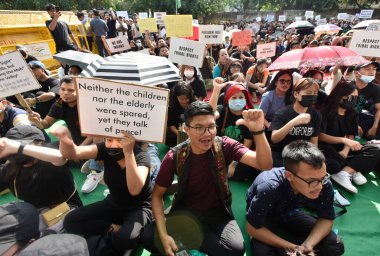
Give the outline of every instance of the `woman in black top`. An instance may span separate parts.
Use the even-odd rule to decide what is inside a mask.
[[[319,146],[323,151],[327,160],[327,168],[333,180],[352,193],[358,193],[357,188],[351,183],[351,179],[355,184],[360,185],[364,184],[368,181],[362,174],[375,170],[380,161],[380,148],[370,144],[362,146],[359,142],[355,141],[355,137],[358,133],[358,115],[354,107],[356,104],[358,96],[358,91],[354,85],[344,81],[340,81],[327,98],[322,112],[323,118],[321,130],[319,137],[320,142]]]
[[[104,181],[108,186],[110,194],[103,200],[72,211],[66,217],[64,223],[65,229],[70,233],[82,235],[87,239],[91,255],[122,255],[128,250],[133,248],[137,245],[140,234],[144,226],[152,220],[151,203],[151,195],[152,189],[149,174],[149,160],[147,155],[140,143],[135,143],[133,136],[125,132],[122,139],[106,138],[106,141],[95,145],[83,146],[76,146],[70,138],[67,128],[61,126],[52,132],[60,141],[60,149],[63,156],[71,160],[90,159],[94,158],[104,161]]]
[[[204,80],[200,79],[197,73],[197,69],[195,67],[191,66],[182,66],[181,71],[182,69],[183,75],[183,80],[191,86],[194,92],[194,95],[196,99],[202,101],[207,95]]]

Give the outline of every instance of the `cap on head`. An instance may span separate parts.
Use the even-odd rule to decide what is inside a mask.
[[[17,141],[27,144],[29,144],[35,141],[45,141],[45,137],[42,131],[39,129],[33,126],[27,125],[17,125],[9,130],[5,135],[8,139],[16,140]]]

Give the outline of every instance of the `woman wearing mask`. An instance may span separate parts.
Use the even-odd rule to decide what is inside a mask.
[[[136,40],[136,43],[137,51],[143,50],[144,48],[144,47],[140,39]]]
[[[307,78],[301,78],[294,87],[293,92],[293,104],[285,107],[277,111],[271,123],[270,129],[272,132],[271,138],[272,144],[271,149],[272,147],[273,167],[279,167],[283,166],[282,158],[281,154],[285,146],[291,142],[300,139],[307,140],[318,146],[318,139],[321,123],[321,113],[313,107],[317,100],[319,85],[313,79]]]
[[[134,52],[138,51],[138,48],[135,41],[132,40],[129,42],[130,46],[131,49],[128,51],[134,51]]]
[[[353,182],[357,185],[362,185],[367,182],[366,178],[361,174],[372,171],[379,168],[380,158],[380,148],[370,144],[362,146],[359,142],[355,141],[355,137],[358,132],[358,115],[354,108],[358,98],[358,92],[354,85],[345,81],[341,81],[334,89],[328,97],[322,112],[323,119],[322,123],[321,132],[319,136],[320,144],[319,145],[326,157],[327,163],[327,168],[333,180],[352,193],[358,193],[357,188],[351,183]]]
[[[222,77],[222,71],[229,58],[229,57],[228,53],[226,49],[222,49],[219,51],[219,55],[218,64],[214,67],[213,74],[213,78],[220,77]]]
[[[207,95],[204,81],[200,79],[197,73],[197,69],[196,68],[192,66],[188,66],[184,65],[182,68],[183,72],[183,80],[191,86],[194,92],[194,95],[196,99],[202,101]]]

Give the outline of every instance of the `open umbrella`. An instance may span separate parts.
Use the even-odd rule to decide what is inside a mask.
[[[297,21],[295,22],[294,22],[285,28],[285,30],[294,29],[312,28],[314,28],[314,25],[307,21]]]
[[[327,24],[323,25],[320,25],[314,28],[314,31],[317,33],[324,33],[337,32],[341,30],[342,30],[342,28],[336,25],[332,24]]]
[[[316,67],[333,66],[337,64],[348,66],[352,66],[360,64],[368,63],[369,61],[365,59],[361,56],[355,52],[347,48],[340,46],[320,46],[318,47],[307,47],[303,49],[299,49],[290,51],[285,53],[278,58],[269,66],[268,70],[276,70],[297,68],[297,69],[309,67],[310,68]]]
[[[95,61],[103,58],[96,54],[88,53],[81,52],[72,50],[66,50],[68,51],[61,52],[54,55],[53,58],[57,60],[62,63],[69,65],[69,66],[74,65],[79,66],[82,70],[86,68],[87,66]]]
[[[116,81],[150,86],[180,80],[179,71],[177,67],[165,57],[160,57],[134,52],[128,52],[107,57],[94,62],[82,71],[81,75],[88,77],[96,77]]]
[[[376,19],[377,20],[366,20],[359,23],[354,26],[353,29],[359,30],[362,29],[366,29],[369,25],[374,23],[379,24],[380,24],[380,20]]]

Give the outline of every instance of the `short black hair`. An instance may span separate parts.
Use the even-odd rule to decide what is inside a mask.
[[[190,104],[185,110],[184,113],[185,122],[188,127],[194,116],[203,115],[210,115],[214,116],[214,111],[209,103],[208,103],[201,101],[195,101],[191,103]]]
[[[306,163],[316,169],[320,169],[325,161],[325,156],[315,145],[310,142],[303,140],[296,140],[287,145],[284,149],[282,153],[283,162],[285,169],[292,172],[297,172],[296,167],[302,162]]]
[[[46,11],[49,11],[56,8],[56,5],[55,5],[51,3],[47,4],[45,7]]]
[[[84,17],[84,13],[82,12],[77,12],[76,15],[78,18]]]
[[[98,16],[99,16],[99,11],[95,9],[91,10],[93,11],[93,15]]]
[[[63,76],[65,77],[61,78],[60,83],[61,86],[63,83],[73,83],[73,78],[69,76]]]

